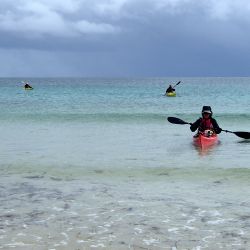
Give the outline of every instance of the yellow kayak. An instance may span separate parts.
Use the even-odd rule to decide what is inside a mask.
[[[168,92],[167,91],[166,96],[172,97],[175,97],[176,96],[176,92]]]

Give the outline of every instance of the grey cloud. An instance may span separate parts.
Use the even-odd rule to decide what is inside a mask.
[[[78,21],[74,19],[74,14],[81,11],[80,1],[48,1],[43,0],[37,1],[33,1],[27,0],[23,5],[21,1],[17,1],[15,5],[5,5],[9,9],[2,9],[0,16],[0,30],[11,33],[15,33],[18,32],[20,36],[26,36],[32,33],[32,35],[37,37],[45,35],[48,35],[56,37],[67,37],[78,36],[82,34],[103,33],[109,33],[116,32],[118,29],[111,24],[98,21],[89,21],[84,19],[84,15],[79,17]],[[83,5],[85,1],[81,1]],[[78,4],[73,5],[75,2]]]
[[[11,33],[19,32],[19,36],[26,35],[31,32],[33,36],[39,36],[48,35],[56,37],[65,37],[78,36],[95,33],[99,34],[112,33],[126,29],[126,20],[139,21],[144,21],[151,17],[160,15],[181,17],[181,15],[201,15],[209,17],[207,18],[221,19],[223,20],[243,14],[242,18],[248,19],[248,15],[250,4],[243,0],[237,2],[230,0],[219,1],[211,0],[204,1],[186,0],[104,0],[100,1],[96,0],[68,0],[62,1],[56,0],[52,1],[46,0],[29,0],[23,1],[19,0],[10,2],[6,0],[2,0],[1,4],[0,19],[0,30]],[[244,2],[244,7],[240,4],[240,2]]]
[[[250,4],[244,0],[235,1],[231,0],[208,0],[204,1],[188,0],[67,0],[40,0],[12,1],[2,0],[0,12],[0,48],[2,48],[2,58],[0,64],[7,60],[9,64],[17,65],[18,63],[13,56],[13,50],[17,54],[16,58],[20,58],[24,54],[29,54],[31,72],[60,75],[60,69],[62,74],[73,75],[121,75],[143,75],[156,76],[173,75],[224,75],[228,72],[232,74],[246,74],[250,57],[245,51],[249,51],[250,37],[248,33]],[[51,67],[45,68],[53,61],[53,73]],[[6,65],[0,72],[7,71]],[[15,67],[10,67],[15,75]]]

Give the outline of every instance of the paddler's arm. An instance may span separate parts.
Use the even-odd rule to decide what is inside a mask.
[[[212,119],[213,128],[216,134],[220,134],[222,130],[219,126],[216,120],[214,119]]]
[[[201,118],[200,118],[193,123],[192,124],[190,127],[190,130],[193,132],[197,130],[200,124],[201,120]]]

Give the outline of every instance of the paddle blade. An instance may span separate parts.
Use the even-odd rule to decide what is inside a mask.
[[[167,118],[169,122],[175,124],[180,124],[182,125],[187,124],[191,124],[189,123],[184,121],[178,118],[174,117],[169,117]]]
[[[178,82],[178,83],[173,86],[173,88],[177,86],[177,85],[181,83],[181,81]]]
[[[246,139],[250,139],[250,132],[244,132],[239,131],[235,132],[232,132],[239,137]]]

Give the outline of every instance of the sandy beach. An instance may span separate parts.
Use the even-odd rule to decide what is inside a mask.
[[[212,174],[208,180],[202,173],[193,175],[191,171],[186,173],[187,177],[185,182],[181,181],[180,170],[165,171],[157,172],[153,177],[150,173],[141,178],[133,175],[133,170],[130,176],[123,176],[111,179],[110,174],[100,171],[94,175],[88,175],[77,178],[27,174],[23,176],[7,175],[1,177],[1,225],[0,249],[92,249],[214,249],[248,249],[250,236],[249,231],[249,220],[248,209],[250,205],[249,197],[250,187],[246,180],[232,177],[230,173],[224,173],[224,177]],[[240,189],[236,187],[239,181],[244,182]],[[208,187],[207,196],[202,195]]]

